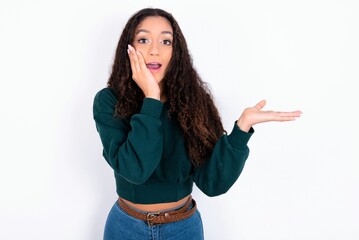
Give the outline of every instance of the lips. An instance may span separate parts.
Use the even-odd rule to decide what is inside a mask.
[[[159,63],[150,63],[146,64],[146,65],[148,69],[152,69],[155,70],[160,68],[161,66],[161,64]]]

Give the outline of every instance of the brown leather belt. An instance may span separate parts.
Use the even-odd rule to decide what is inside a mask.
[[[195,200],[190,197],[186,204],[182,207],[178,209],[171,211],[165,212],[161,212],[141,213],[135,210],[129,206],[121,199],[119,199],[119,205],[125,212],[131,216],[144,221],[150,226],[161,224],[169,223],[179,221],[186,219],[190,217],[195,213],[196,209],[196,204]]]

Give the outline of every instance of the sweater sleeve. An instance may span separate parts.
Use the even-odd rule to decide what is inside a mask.
[[[200,167],[195,169],[194,174],[194,181],[199,189],[208,196],[217,196],[227,192],[238,178],[242,171],[249,153],[249,149],[247,144],[254,131],[252,127],[248,133],[240,130],[235,122],[232,132],[228,135],[224,134],[217,142],[210,158],[207,162]]]
[[[114,113],[117,99],[109,88],[105,88],[97,93],[94,99],[93,110],[93,115],[96,125],[97,130],[100,136],[103,147],[103,155],[107,162],[114,170],[118,174],[124,178],[129,182],[135,184],[142,184],[149,178],[156,168],[160,161],[162,155],[163,145],[162,126],[160,118],[163,106],[161,102],[157,100],[149,98],[144,99],[140,113],[132,116],[130,120],[122,119],[114,117]]]

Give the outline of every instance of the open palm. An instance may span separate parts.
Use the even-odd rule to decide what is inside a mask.
[[[269,110],[271,111],[264,111],[262,110],[265,105],[266,105],[266,101],[262,100],[253,107],[249,107],[244,110],[241,116],[238,120],[237,123],[240,129],[244,131],[248,132],[251,127],[256,124],[273,121],[281,122],[286,121],[292,121],[301,116],[302,112],[298,110],[289,112],[275,111]]]

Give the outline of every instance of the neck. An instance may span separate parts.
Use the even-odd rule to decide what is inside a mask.
[[[166,102],[167,100],[167,96],[165,94],[161,94],[160,99],[161,102]]]
[[[165,102],[167,101],[167,97],[165,92],[164,90],[164,86],[163,82],[160,82],[159,86],[160,88],[160,100],[161,102]]]

